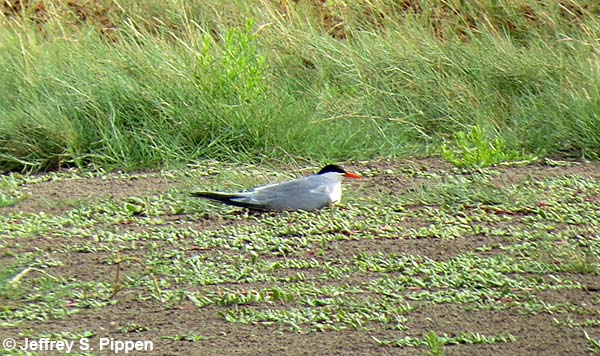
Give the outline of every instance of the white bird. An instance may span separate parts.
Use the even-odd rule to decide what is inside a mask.
[[[308,211],[320,209],[326,206],[340,201],[342,192],[341,182],[344,177],[354,179],[362,179],[359,175],[347,172],[339,166],[331,164],[322,168],[317,174],[284,182],[260,186],[248,191],[230,193],[222,192],[195,192],[190,194],[195,197],[206,198],[230,205],[248,208],[253,210],[266,211],[297,210],[303,210]]]

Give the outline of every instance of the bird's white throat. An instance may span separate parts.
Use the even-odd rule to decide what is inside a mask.
[[[331,203],[338,203],[341,199],[342,191],[341,182],[343,179],[343,174],[336,172],[330,172],[320,175],[320,176],[327,179],[327,183],[322,187],[321,191],[325,193],[329,196]]]
[[[340,201],[341,199],[342,191],[341,182],[338,182],[334,184],[331,191],[329,192],[329,196],[332,202],[332,203],[336,203]]]

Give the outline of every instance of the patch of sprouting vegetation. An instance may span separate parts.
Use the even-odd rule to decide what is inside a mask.
[[[0,176],[0,208],[11,206],[16,204],[20,201],[24,199],[23,194],[19,191],[18,187],[20,183],[19,180],[9,175],[10,176]]]
[[[84,308],[98,308],[113,303],[108,299],[112,292],[112,286],[105,283],[70,281],[49,272],[53,267],[57,267],[62,265],[61,261],[46,258],[32,254],[27,254],[20,257],[14,266],[6,268],[1,276],[0,285],[0,297],[6,301],[4,306],[0,312],[0,321],[4,326],[16,325],[24,321],[46,321],[52,319],[64,318]]]
[[[19,283],[7,283],[0,292],[1,297],[9,301],[0,312],[0,322],[6,326],[14,326],[26,321],[34,321],[39,322],[65,318],[86,308],[100,308],[113,303],[109,298],[113,292],[111,284],[90,282],[70,282],[58,279],[49,274],[45,276]]]
[[[222,313],[226,321],[247,324],[254,324],[258,323],[266,325],[275,324],[282,324],[289,327],[293,331],[304,331],[308,326],[308,330],[313,331],[320,331],[331,330],[335,331],[343,329],[364,329],[364,324],[373,322],[392,323],[398,328],[401,328],[401,323],[405,321],[397,310],[379,310],[373,305],[357,305],[348,309],[342,309],[338,306],[311,307],[304,308],[256,310],[248,309],[227,310]]]
[[[165,340],[182,341],[195,342],[199,342],[205,339],[206,339],[206,337],[201,335],[191,334],[179,334],[177,335],[169,335],[161,336],[161,339]]]
[[[5,193],[1,192],[0,193],[0,208],[5,207],[11,206],[15,204],[16,204],[16,200],[11,196]]]
[[[79,340],[83,338],[90,338],[95,335],[93,331],[87,330],[81,330],[77,331],[56,331],[46,332],[35,334],[23,332],[18,336],[23,337],[27,337],[31,339],[38,339],[45,338],[51,340]]]
[[[489,336],[478,333],[461,333],[455,336],[450,336],[446,334],[437,335],[433,330],[422,337],[411,337],[409,336],[394,340],[376,340],[381,345],[399,347],[425,347],[429,348],[432,355],[442,355],[444,346],[449,345],[468,344],[466,345],[477,344],[492,344],[499,343],[514,342],[518,340],[518,338],[510,334],[503,335],[505,334]]]
[[[596,339],[590,336],[586,330],[583,331],[586,341],[587,339],[588,345],[588,350],[594,353],[600,353],[600,339]]]
[[[503,163],[516,164],[528,164],[537,160],[537,157],[509,147],[506,141],[503,137],[493,137],[480,126],[473,126],[467,131],[459,131],[454,134],[452,140],[442,145],[441,150],[442,157],[449,162],[458,167],[477,168],[491,166]]]

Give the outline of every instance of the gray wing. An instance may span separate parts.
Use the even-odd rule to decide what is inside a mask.
[[[239,193],[237,197],[231,200],[245,204],[260,205],[264,206],[268,210],[312,210],[319,209],[331,203],[331,201],[327,187],[321,180],[312,176],[298,179],[282,183],[263,186],[255,188],[251,191]]]

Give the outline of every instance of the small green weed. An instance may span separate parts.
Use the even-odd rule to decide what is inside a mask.
[[[452,143],[446,143],[441,146],[442,157],[449,162],[458,167],[471,168],[492,166],[501,163],[515,163],[513,162],[528,163],[538,159],[534,156],[525,154],[515,149],[508,148],[505,139],[501,137],[497,137],[490,141],[485,131],[479,126],[472,126],[469,131],[460,131],[454,134]]]
[[[590,337],[588,333],[584,329],[584,335],[589,344],[589,346],[588,348],[591,352],[596,353],[600,353],[600,339],[595,339],[592,337]]]
[[[416,347],[425,346],[429,348],[428,355],[443,355],[443,347],[446,345],[471,344],[490,344],[512,342],[517,341],[516,337],[510,334],[506,335],[488,336],[477,333],[462,333],[456,336],[449,336],[446,334],[438,335],[433,331],[431,331],[421,338],[417,337],[407,337],[395,340],[378,340],[378,344],[400,347]]]
[[[444,352],[444,342],[445,342],[444,338],[437,335],[434,331],[430,331],[423,339],[426,345],[429,349],[427,355],[430,356],[442,356]]]
[[[19,179],[18,175],[8,175],[4,176],[0,176],[0,208],[5,207],[16,205],[20,200],[24,199],[21,192],[19,191],[18,186],[21,180]]]
[[[199,65],[195,78],[198,85],[198,89],[208,93],[224,105],[239,110],[239,106],[256,102],[267,90],[266,74],[268,69],[266,59],[259,49],[257,36],[253,34],[254,26],[254,20],[248,20],[242,29],[232,28],[228,29],[223,39],[222,47],[217,54],[214,53],[216,44],[211,36],[204,36],[203,47],[197,59]]]
[[[166,340],[178,341],[199,342],[206,338],[205,337],[201,335],[190,334],[186,334],[184,335],[163,336],[161,336],[161,339]]]
[[[16,204],[16,200],[15,200],[9,195],[2,192],[0,192],[0,208],[5,207],[11,206],[15,204]]]

